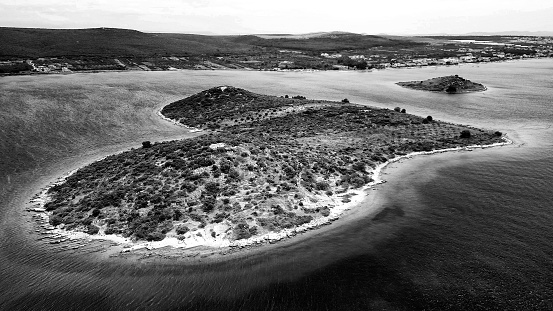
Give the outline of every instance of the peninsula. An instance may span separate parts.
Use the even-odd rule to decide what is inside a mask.
[[[471,81],[458,76],[459,75],[453,75],[451,76],[447,76],[434,78],[423,81],[419,81],[399,82],[395,84],[401,85],[400,86],[416,90],[420,90],[436,92],[443,92],[451,94],[460,93],[474,92],[485,91],[487,88],[483,85],[479,83],[475,83]]]
[[[195,138],[161,143],[144,142],[141,147],[105,158],[78,170],[48,190],[45,208],[51,225],[63,231],[123,238],[130,243],[145,241],[173,241],[182,247],[202,245],[218,247],[238,245],[242,241],[251,241],[283,232],[299,232],[337,219],[345,204],[363,195],[361,190],[373,184],[382,165],[417,152],[432,152],[478,145],[500,144],[504,141],[501,133],[438,121],[429,116],[423,118],[403,112],[350,103],[345,99],[339,102],[306,99],[302,96],[284,97],[261,95],[228,85],[209,89],[166,106],[161,112],[164,117],[188,126],[204,130],[205,134]]]

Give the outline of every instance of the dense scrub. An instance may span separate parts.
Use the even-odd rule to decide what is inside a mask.
[[[159,240],[168,235],[182,237],[208,227],[213,235],[236,239],[297,226],[328,214],[333,205],[341,203],[340,195],[349,189],[362,187],[371,181],[371,171],[376,165],[396,156],[416,151],[424,151],[476,144],[486,144],[500,141],[500,135],[462,126],[450,124],[386,109],[380,109],[344,103],[335,103],[294,100],[258,95],[239,89],[227,87],[208,90],[164,109],[164,115],[198,126],[212,113],[232,116],[274,108],[293,107],[297,109],[271,117],[248,120],[247,124],[232,125],[219,118],[225,127],[224,131],[208,134],[192,139],[161,143],[111,156],[81,169],[68,178],[66,182],[50,189],[52,200],[45,208],[52,213],[51,221],[53,225],[64,224],[66,228],[96,233],[100,230],[106,233],[115,233],[141,240]],[[206,96],[217,99],[210,105],[205,105]],[[461,137],[461,131],[471,132],[467,139]]]

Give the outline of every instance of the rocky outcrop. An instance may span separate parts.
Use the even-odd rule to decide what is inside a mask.
[[[401,86],[412,89],[436,92],[442,92],[452,94],[459,93],[476,92],[488,90],[485,86],[479,83],[475,83],[471,81],[458,76],[459,75],[453,75],[451,76],[447,76],[434,78],[422,81],[415,81],[401,82],[395,83]]]

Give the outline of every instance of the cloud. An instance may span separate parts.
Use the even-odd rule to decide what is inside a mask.
[[[371,33],[432,33],[448,31],[463,32],[508,30],[516,26],[517,30],[529,30],[539,26],[543,30],[553,30],[553,25],[543,15],[553,9],[553,3],[549,0],[503,0],[499,5],[497,1],[467,0],[463,1],[441,0],[421,0],[417,1],[397,0],[392,3],[388,1],[377,2],[345,0],[334,2],[286,0],[275,1],[231,0],[47,0],[0,0],[0,10],[2,14],[1,26],[33,27],[83,28],[104,26],[108,27],[131,28],[145,31],[186,32],[245,33],[278,32],[297,33],[336,30]]]

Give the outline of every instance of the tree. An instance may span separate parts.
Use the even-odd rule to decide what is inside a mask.
[[[406,113],[406,109],[402,109],[401,112],[402,113]]]
[[[471,132],[468,130],[463,130],[462,132],[461,130],[460,137],[461,138],[470,138],[471,136]]]
[[[426,119],[430,122],[434,121],[433,120],[432,116],[427,116]]]
[[[447,93],[455,93],[457,92],[457,88],[453,85],[449,85],[446,90]]]
[[[189,230],[189,228],[185,225],[183,224],[179,224],[181,225],[178,225],[176,229],[176,233],[180,235],[187,233]]]
[[[399,112],[401,112],[401,108],[400,107],[396,107],[395,106],[394,111]]]
[[[349,100],[346,98],[345,97],[342,101],[342,103],[349,103]]]
[[[149,141],[146,141],[142,142],[142,147],[145,148],[150,148],[151,146],[151,142]]]

